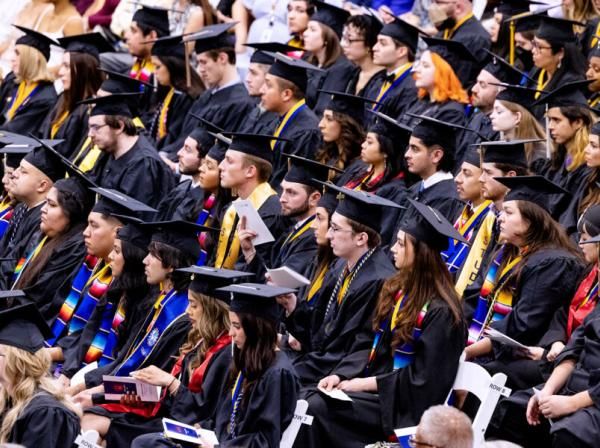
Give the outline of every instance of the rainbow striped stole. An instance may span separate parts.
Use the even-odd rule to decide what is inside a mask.
[[[134,63],[129,73],[129,76],[134,79],[142,81],[148,83],[154,71],[154,66],[149,58],[143,60],[137,59]],[[140,90],[143,91],[143,85]]]
[[[42,239],[31,252],[24,257],[20,259],[16,266],[12,279],[12,286],[13,288],[30,262],[35,259],[43,247],[47,239],[45,235]]]
[[[115,311],[115,304],[108,302],[103,312],[100,326],[87,351],[83,359],[84,365],[97,361],[99,366],[103,366],[115,360],[115,355],[114,350],[117,344],[119,338],[118,329],[125,318],[125,312],[120,302]]]

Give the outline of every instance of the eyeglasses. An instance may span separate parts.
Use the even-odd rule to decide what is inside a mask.
[[[549,50],[553,48],[551,46],[547,46],[541,45],[538,41],[534,40],[532,40],[532,45],[533,49],[540,50]]]
[[[93,125],[95,124],[88,125],[88,130],[93,133],[97,133],[99,129],[103,128],[104,127],[109,125],[105,123],[106,124],[98,125]]]
[[[342,34],[341,41],[342,42],[343,42],[351,44],[355,42],[363,42],[366,40],[364,39],[358,39],[360,38],[355,39],[351,39],[350,37],[343,35]]]
[[[437,448],[443,448],[436,445],[431,444],[417,440],[414,435],[411,435],[408,440],[408,442],[409,446],[413,448],[417,448],[420,446],[430,447]]]
[[[343,229],[337,226],[332,224],[329,228],[333,233],[349,232],[353,232],[353,230],[351,229]]]

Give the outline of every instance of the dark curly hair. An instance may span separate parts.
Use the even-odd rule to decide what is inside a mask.
[[[316,158],[317,162],[328,164],[336,167],[340,169],[346,168],[350,162],[360,156],[361,149],[361,145],[365,137],[365,133],[361,124],[351,117],[349,115],[332,111],[333,119],[338,122],[341,128],[341,133],[339,138],[334,142],[327,142],[317,151]]]

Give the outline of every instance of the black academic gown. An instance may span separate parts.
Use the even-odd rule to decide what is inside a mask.
[[[204,191],[198,186],[194,186],[191,179],[186,179],[175,186],[160,202],[157,207],[157,220],[162,220],[179,219],[190,220],[184,217],[189,215],[192,209],[198,201],[202,200]]]
[[[340,56],[335,62],[321,71],[311,70],[307,70],[308,82],[306,92],[306,100],[307,104],[314,112],[316,116],[321,117],[330,100],[330,95],[324,93],[318,92],[318,90],[339,91],[343,91],[345,87],[351,79],[353,73],[354,65],[343,56]]]
[[[327,306],[331,299],[336,282],[340,274],[346,267],[346,261],[339,260],[328,277],[328,282],[320,296],[319,303],[311,308],[305,301],[299,302],[295,311],[285,319],[287,330],[302,343],[302,352],[291,353],[296,356],[294,364],[303,386],[313,385],[332,372],[342,359],[357,350],[368,348],[362,340],[363,345],[356,345],[358,333],[363,330],[365,323],[370,319],[383,281],[394,273],[394,269],[389,259],[381,249],[376,249],[358,272],[351,283],[341,305],[337,306],[337,299],[333,298],[329,315],[325,316]]]
[[[175,179],[170,169],[160,158],[156,150],[145,136],[141,135],[133,146],[123,155],[119,159],[115,159],[111,156],[107,158],[104,164],[96,167],[96,180],[102,187],[115,189],[128,195],[150,206],[156,206],[167,192],[175,186]]]
[[[597,45],[597,37],[593,43],[595,36],[599,33],[600,18],[594,17],[587,21],[586,26],[584,30],[578,37],[579,45],[579,49],[580,47],[587,61],[590,51],[595,45],[591,45],[594,43]]]
[[[465,203],[459,199],[453,179],[449,179],[438,182],[420,192],[422,182],[417,182],[408,189],[408,198],[412,199],[436,209],[451,223],[455,222],[464,207]],[[409,207],[402,216],[402,222],[405,222],[414,217],[417,212],[413,207]],[[397,224],[396,230],[400,227]]]
[[[417,89],[413,78],[410,74],[404,78],[400,84],[391,89],[383,100],[381,106],[377,107],[377,110],[391,117],[400,117],[408,110],[409,106],[413,104],[417,98]]]
[[[167,154],[172,160],[176,160],[176,153],[183,145],[184,140],[200,125],[199,121],[190,114],[193,113],[207,120],[217,126],[229,132],[235,132],[239,131],[241,125],[244,120],[250,113],[254,104],[248,94],[246,89],[242,83],[237,83],[218,90],[211,89],[204,92],[195,100],[184,119],[183,124],[179,133],[174,141],[161,147],[161,151]]]
[[[411,113],[417,115],[425,115],[445,122],[463,126],[466,120],[465,111],[465,105],[451,100],[444,103],[430,102],[427,97],[422,99],[418,99],[405,109],[406,113]],[[402,123],[412,128],[421,120],[404,114],[395,117]]]
[[[333,372],[342,379],[376,376],[378,393],[349,392],[352,402],[343,402],[329,398],[317,392],[308,393],[309,412],[314,418],[312,426],[302,428],[295,446],[310,447],[363,447],[367,444],[388,439],[394,429],[417,425],[423,412],[430,407],[444,402],[455,379],[459,360],[465,344],[466,328],[464,321],[456,322],[447,304],[440,298],[434,298],[431,303],[421,325],[422,334],[414,346],[415,354],[413,360],[408,366],[394,371],[391,347],[392,331],[384,332],[369,372],[365,372],[373,339],[371,321],[367,322],[367,329],[360,336],[370,334],[368,348],[354,353],[344,359]]]
[[[156,109],[152,120],[147,127],[157,149],[162,150],[163,147],[167,146],[176,141],[180,138],[184,122],[188,112],[192,106],[194,100],[190,95],[176,90],[167,111],[167,122],[166,126],[167,134],[160,139],[158,136],[161,108],[160,104]]]
[[[581,81],[585,79],[583,75],[573,72],[567,70],[569,69],[561,70],[559,69],[548,83],[541,90],[544,92],[550,92],[565,84],[577,81]],[[545,105],[541,104],[533,107],[529,109],[539,122],[544,123],[545,109]],[[532,73],[528,75],[533,81],[529,82],[528,87],[537,88],[538,77],[540,73],[541,69],[534,67]]]
[[[71,448],[80,432],[79,417],[72,411],[68,409],[55,398],[46,392],[40,391],[30,401],[17,419],[8,438],[8,442],[21,445],[28,448],[32,447],[39,448]]]
[[[475,132],[464,131],[460,132],[457,138],[457,143],[455,155],[455,166],[454,173],[458,172],[466,154],[470,151],[476,149],[473,145],[480,143],[482,141],[489,141],[498,140],[500,136],[498,132],[493,130],[491,121],[488,115],[480,111],[476,111],[468,120],[465,126]]]
[[[55,105],[57,100],[56,92],[54,86],[51,82],[44,82],[40,83],[36,92],[27,100],[20,107],[9,122],[6,115],[17,92],[18,85],[15,81],[14,73],[10,72],[5,78],[0,88],[0,130],[26,135],[30,133],[38,134],[40,128],[44,120]]]
[[[241,125],[240,132],[257,134],[270,135],[274,133],[278,121],[278,117],[275,113],[264,110],[259,104],[256,104],[247,116]]]
[[[70,159],[81,146],[87,137],[88,131],[88,122],[89,114],[87,105],[79,105],[69,114],[65,121],[60,127],[54,137],[51,137],[52,121],[54,112],[50,113],[47,117],[42,126],[42,136],[47,139],[51,138],[65,140],[53,146],[56,150],[66,157]]]

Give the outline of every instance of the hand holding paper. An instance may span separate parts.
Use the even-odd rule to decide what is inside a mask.
[[[240,219],[245,218],[246,228],[256,232],[256,236],[253,241],[254,246],[267,243],[273,242],[274,238],[257,211],[248,200],[235,200],[233,205]]]

